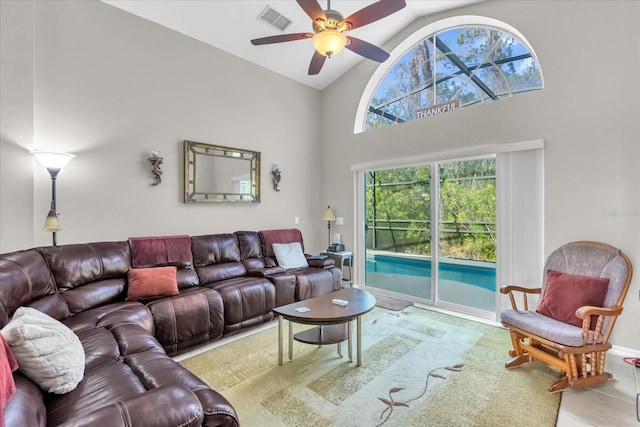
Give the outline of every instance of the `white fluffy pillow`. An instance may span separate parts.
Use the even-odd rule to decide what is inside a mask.
[[[35,309],[27,307],[20,307],[15,312],[12,319],[0,332],[14,354],[18,362],[20,371],[43,389],[51,393],[63,394],[74,390],[83,377],[85,365],[85,356],[83,348],[77,335],[62,323]]]
[[[303,253],[301,246],[299,242],[292,243],[286,244],[273,243],[272,248],[277,261],[280,266],[286,269],[291,269],[295,268],[308,267],[308,263]]]

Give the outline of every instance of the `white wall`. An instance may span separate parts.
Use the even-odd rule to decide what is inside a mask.
[[[320,170],[318,136],[319,92],[197,41],[98,1],[35,2],[35,70],[2,79],[4,108],[4,91],[33,86],[33,102],[20,118],[34,137],[11,126],[2,125],[2,234],[0,238],[1,252],[51,244],[51,234],[40,230],[50,204],[50,181],[48,173],[28,156],[28,148],[71,152],[77,156],[57,177],[57,205],[63,229],[58,235],[58,244],[106,240],[122,240],[132,236],[172,234],[199,234],[294,227],[294,216],[298,216],[308,252],[316,252],[325,247],[320,218],[323,207],[317,191]],[[187,205],[182,203],[183,169],[182,141],[186,139],[262,152],[262,203],[243,205]],[[5,41],[30,60],[32,43],[19,29],[33,30],[33,2],[26,2],[31,13],[16,12],[22,2],[2,2],[3,30],[2,66],[13,66],[14,60],[5,49]],[[164,158],[162,183],[154,188],[148,158],[152,150],[159,150]],[[272,190],[270,170],[274,162],[282,167],[281,192]],[[13,19],[12,40],[5,39],[5,17]],[[19,230],[13,223],[24,224]]]
[[[639,269],[640,150],[637,137],[640,133],[639,32],[640,2],[491,1],[420,19],[383,47],[390,50],[417,29],[436,20],[460,14],[478,14],[501,20],[520,30],[536,50],[544,72],[545,91],[363,134],[353,135],[354,116],[362,92],[377,64],[365,60],[321,93],[315,91],[201,43],[97,1],[35,2],[35,36],[31,2],[2,2],[2,87],[0,157],[0,253],[50,243],[50,234],[40,230],[49,207],[50,183],[47,173],[26,154],[31,147],[76,153],[77,157],[58,177],[58,208],[64,230],[57,235],[60,244],[104,240],[120,240],[132,236],[163,234],[199,234],[294,226],[293,217],[298,215],[309,253],[326,247],[326,224],[318,220],[327,203],[346,224],[331,229],[342,234],[346,247],[353,247],[354,213],[352,164],[479,146],[545,138],[545,247],[547,253],[565,242],[581,239],[603,240],[623,249]],[[196,206],[182,204],[182,139],[193,140],[262,151],[263,202],[254,206]],[[612,340],[615,345],[640,350],[639,280],[634,280]],[[154,188],[147,158],[153,148],[164,155],[162,184]],[[270,170],[273,163],[281,163],[283,175],[279,194],[271,189]],[[331,123],[326,131],[321,130],[320,123]],[[29,51],[34,36],[35,52]]]
[[[640,81],[638,74],[640,63],[640,30],[640,2],[546,1],[511,2],[491,1],[420,19],[384,47],[390,51],[409,35],[428,24],[454,15],[481,15],[500,20],[518,29],[530,42],[538,56],[544,75],[545,89],[538,92],[361,134],[353,135],[355,114],[362,92],[378,64],[365,60],[322,93],[324,121],[331,124],[331,136],[325,135],[324,197],[345,220],[345,225],[335,227],[336,231],[342,233],[347,247],[353,247],[355,228],[353,178],[350,168],[353,164],[408,157],[484,145],[504,144],[541,138],[545,140],[545,253],[567,242],[575,240],[600,240],[618,247],[627,253],[636,267],[640,269],[639,227],[640,211],[640,143]],[[635,279],[627,296],[624,313],[619,320],[612,338],[615,345],[640,350],[640,321],[638,295],[640,279]],[[340,99],[342,108],[335,108],[334,99]]]
[[[11,2],[11,7],[4,8],[6,2],[1,2],[0,25],[0,254],[23,246],[24,242],[32,242],[34,230],[33,217],[33,157],[28,153],[33,137],[33,4],[29,2]]]

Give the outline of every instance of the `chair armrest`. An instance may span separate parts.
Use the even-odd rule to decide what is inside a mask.
[[[608,339],[608,334],[602,334],[601,331],[605,316],[616,317],[622,313],[622,307],[618,306],[605,307],[589,306],[582,306],[576,310],[575,314],[577,317],[582,319],[582,331],[583,341],[585,344],[589,342],[596,343],[602,338],[605,343]],[[591,331],[592,320],[592,316],[597,316],[595,328]]]
[[[584,319],[589,317],[592,315],[613,316],[617,316],[621,314],[623,308],[619,306],[604,307],[590,306],[584,306],[577,309],[575,315],[579,318]]]
[[[514,292],[518,292],[522,293],[523,303],[523,307],[524,311],[528,311],[528,301],[527,294],[541,294],[541,288],[528,288],[520,286],[514,285],[504,285],[500,287],[500,292],[503,294],[508,294],[511,304],[513,310],[519,310],[514,297]]]
[[[541,292],[541,288],[527,288],[516,285],[504,285],[500,287],[500,292],[504,294],[507,294],[511,292],[516,291],[531,294],[540,294]]]

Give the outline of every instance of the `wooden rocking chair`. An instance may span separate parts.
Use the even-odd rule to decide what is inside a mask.
[[[542,287],[533,289],[510,285],[501,287],[500,292],[509,295],[512,309],[503,310],[500,315],[502,324],[509,329],[513,347],[509,354],[512,358],[504,365],[508,369],[536,359],[562,370],[565,375],[548,389],[552,392],[562,391],[568,387],[575,389],[587,387],[606,382],[613,375],[604,371],[606,351],[611,348],[609,338],[617,318],[622,311],[622,304],[629,287],[632,275],[632,267],[628,258],[622,251],[604,243],[584,241],[569,243],[551,253],[545,263]],[[528,309],[527,294],[542,294],[536,312]],[[522,293],[523,310],[517,308],[515,295]],[[594,298],[602,303],[594,303]]]

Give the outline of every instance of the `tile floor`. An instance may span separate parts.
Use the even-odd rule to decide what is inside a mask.
[[[563,392],[557,423],[557,427],[571,427],[614,426],[618,427],[629,426],[640,426],[640,423],[636,417],[636,390],[633,366],[624,362],[623,357],[609,352],[606,363],[606,370],[613,374],[613,378],[606,383],[590,388],[579,390],[568,390]]]
[[[556,427],[614,427],[624,427],[629,426],[640,427],[640,423],[636,417],[636,390],[634,374],[632,365],[625,363],[623,357],[609,352],[605,369],[613,374],[613,378],[604,384],[590,388],[579,390],[568,390],[563,392]],[[246,330],[193,350],[175,357],[173,359],[179,361],[196,355],[226,343],[242,338],[270,327],[274,327],[277,323],[274,321]]]

